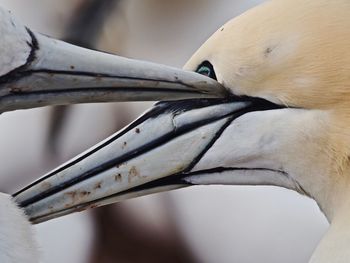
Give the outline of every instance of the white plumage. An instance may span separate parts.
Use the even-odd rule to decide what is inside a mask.
[[[3,76],[19,67],[25,65],[28,58],[30,54],[31,50],[30,43],[31,45],[31,38],[26,28],[19,22],[14,18],[10,11],[0,8],[0,29],[1,39],[0,52],[1,56],[0,65],[0,76]]]
[[[38,263],[39,261],[38,248],[34,236],[34,229],[21,209],[16,205],[11,196],[0,193],[0,262],[5,263],[17,263],[21,262],[34,263]]]

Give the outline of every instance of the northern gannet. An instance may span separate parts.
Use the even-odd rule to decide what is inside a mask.
[[[247,12],[224,25],[198,50],[186,65],[184,69],[195,71],[216,80],[229,90],[230,95],[223,99],[196,99],[173,102],[160,102],[129,126],[15,194],[14,197],[32,221],[36,223],[83,209],[102,205],[146,194],[200,184],[261,185],[274,185],[294,190],[315,200],[331,224],[329,230],[311,258],[311,263],[334,262],[348,262],[350,258],[349,195],[349,145],[348,120],[350,72],[350,56],[347,52],[350,42],[348,35],[350,2],[346,0],[272,0]]]

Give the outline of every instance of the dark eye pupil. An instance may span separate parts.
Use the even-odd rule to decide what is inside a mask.
[[[205,61],[199,65],[196,71],[198,73],[204,75],[213,79],[217,80],[216,73],[215,73],[213,65],[208,61]]]
[[[209,77],[211,74],[211,70],[210,68],[206,66],[203,66],[199,68],[197,72],[198,73]]]

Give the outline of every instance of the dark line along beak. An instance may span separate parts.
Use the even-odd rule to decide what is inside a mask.
[[[34,223],[38,223],[73,212],[107,204],[141,195],[183,187],[188,185],[183,178],[188,176],[194,166],[221,135],[224,130],[236,118],[250,111],[273,109],[280,107],[264,100],[245,98],[236,98],[232,100],[206,99],[159,103],[128,127],[107,139],[84,153],[34,182],[14,195],[15,199]]]
[[[175,100],[193,98],[221,98],[227,96],[227,91],[217,82],[209,78],[195,73],[153,63],[133,60],[104,53],[90,50],[71,45],[27,30],[32,42],[27,44],[31,50],[26,63],[0,78],[0,112],[52,105],[60,105],[76,103],[98,102]]]

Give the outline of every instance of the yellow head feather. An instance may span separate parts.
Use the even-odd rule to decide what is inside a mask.
[[[325,109],[330,108],[350,102],[350,0],[272,0],[245,13],[229,22],[221,28],[198,50],[184,68],[193,71],[204,61],[208,61],[213,64],[218,80],[235,94],[261,97],[277,103],[296,107]]]
[[[307,167],[318,166],[320,161],[326,164],[327,171],[323,170],[314,177],[308,177],[301,173],[302,178],[296,178],[316,199],[322,208],[327,211],[330,219],[333,209],[334,202],[339,202],[341,191],[333,190],[342,187],[350,187],[350,177],[345,175],[350,173],[350,22],[350,0],[271,0],[232,20],[218,30],[193,56],[185,66],[185,69],[194,71],[205,61],[210,62],[213,66],[218,81],[231,90],[232,94],[264,98],[270,101],[288,106],[314,110],[325,113],[327,117],[313,120],[303,124],[315,128],[311,134],[304,134],[305,127],[301,125],[299,134],[310,147],[304,147],[302,155],[307,157],[308,164],[304,168],[304,174],[309,172]]]

